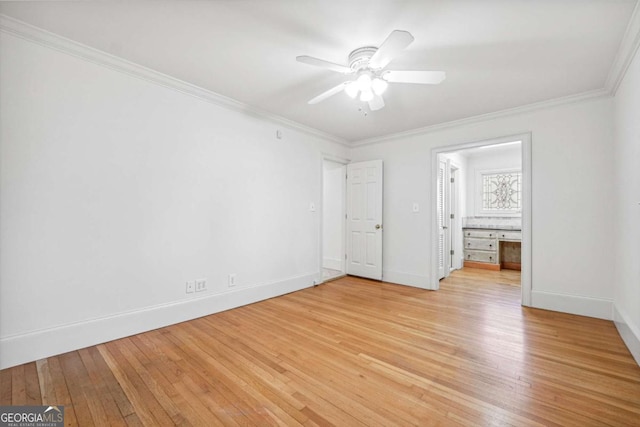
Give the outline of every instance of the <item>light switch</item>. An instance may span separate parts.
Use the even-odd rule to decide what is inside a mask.
[[[415,213],[419,212],[420,208],[419,210],[419,204],[417,203],[413,203],[412,211]]]
[[[309,209],[311,212],[315,212],[316,210],[316,208],[315,203],[311,202],[310,205]]]

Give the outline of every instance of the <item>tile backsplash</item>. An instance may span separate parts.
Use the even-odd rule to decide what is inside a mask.
[[[508,229],[521,229],[521,217],[463,217],[462,223],[463,227],[475,228]]]

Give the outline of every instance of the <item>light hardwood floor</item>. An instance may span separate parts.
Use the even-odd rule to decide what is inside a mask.
[[[468,270],[456,272],[435,292],[348,277],[313,288],[173,326],[0,371],[0,404],[64,404],[68,425],[293,425],[388,426],[395,425],[636,426],[640,425],[640,371],[618,335],[612,322],[521,307],[519,303],[519,272]]]

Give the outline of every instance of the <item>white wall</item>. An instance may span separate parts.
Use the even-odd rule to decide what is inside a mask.
[[[343,271],[343,263],[345,251],[343,247],[344,235],[343,222],[344,224],[344,201],[345,169],[344,165],[324,159],[323,167],[323,267]]]
[[[427,287],[431,276],[431,211],[423,208],[419,215],[411,214],[411,202],[418,201],[421,206],[430,206],[431,152],[433,148],[532,132],[532,294],[534,306],[605,318],[611,318],[613,291],[611,285],[611,274],[613,239],[610,226],[603,226],[611,222],[613,156],[611,151],[612,131],[612,98],[599,98],[582,102],[517,114],[357,147],[351,153],[353,161],[383,159],[385,166],[385,239],[383,258],[383,279],[394,282]]]
[[[347,158],[348,150],[314,136],[220,106],[4,33],[0,34],[0,110],[1,114],[0,153],[0,368],[169,324],[309,286],[319,277],[319,215],[309,210],[310,202],[321,203],[321,153]],[[185,295],[185,281],[207,278],[208,291]],[[228,273],[237,273],[237,287],[227,287]],[[282,129],[282,139],[275,139],[276,129]]]
[[[469,124],[348,150],[327,140],[217,105],[4,33],[0,35],[0,330],[0,368],[151,329],[309,286],[319,275],[319,215],[309,212],[309,203],[320,203],[322,153],[355,160],[385,160],[385,226],[384,279],[424,287],[430,279],[431,252],[430,171],[432,148],[532,131],[533,168],[533,301],[536,306],[608,318],[615,293],[618,326],[635,340],[640,336],[638,248],[638,156],[639,68],[637,57],[615,98],[616,140],[615,171],[612,151],[614,99],[599,99]],[[185,281],[207,277],[209,290],[196,294],[184,294]],[[227,288],[227,274],[238,273],[236,288]],[[414,201],[422,207],[417,215],[411,211]],[[275,139],[275,129],[282,129],[283,139]]]
[[[640,54],[636,53],[635,57],[616,93],[614,105],[615,143],[614,184],[615,202],[609,220],[613,227],[602,227],[614,231],[616,244],[615,251],[615,261],[611,281],[614,288],[615,320],[622,337],[637,361],[640,365],[640,192]]]
[[[503,147],[493,147],[482,149],[476,149],[468,155],[467,160],[468,173],[466,175],[466,211],[464,216],[471,217],[476,216],[480,216],[477,211],[479,200],[478,176],[478,172],[489,170],[512,169],[522,169],[522,163],[521,148],[520,144],[516,144]]]

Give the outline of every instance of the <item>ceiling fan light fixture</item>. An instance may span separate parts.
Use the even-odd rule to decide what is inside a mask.
[[[359,88],[357,82],[351,82],[345,86],[344,90],[347,95],[351,98],[354,99],[358,96],[359,90]]]
[[[441,83],[446,77],[446,73],[442,71],[412,70],[386,70],[385,68],[397,55],[415,40],[409,32],[401,30],[393,30],[379,47],[365,46],[353,50],[348,56],[349,66],[343,65],[304,55],[296,57],[296,61],[351,76],[352,80],[345,81],[310,100],[308,104],[316,104],[343,91],[352,99],[368,103],[370,111],[377,111],[385,107],[384,100],[381,95],[387,90],[389,83],[404,83],[433,85]]]
[[[360,90],[363,92],[367,91],[371,91],[372,80],[370,74],[366,72],[359,75],[356,81],[358,85]]]
[[[370,90],[362,91],[360,96],[360,100],[364,102],[368,102],[372,100],[374,96],[373,92],[369,89]]]
[[[382,95],[386,90],[388,86],[388,82],[378,77],[374,78],[371,85],[373,92],[377,95]]]

